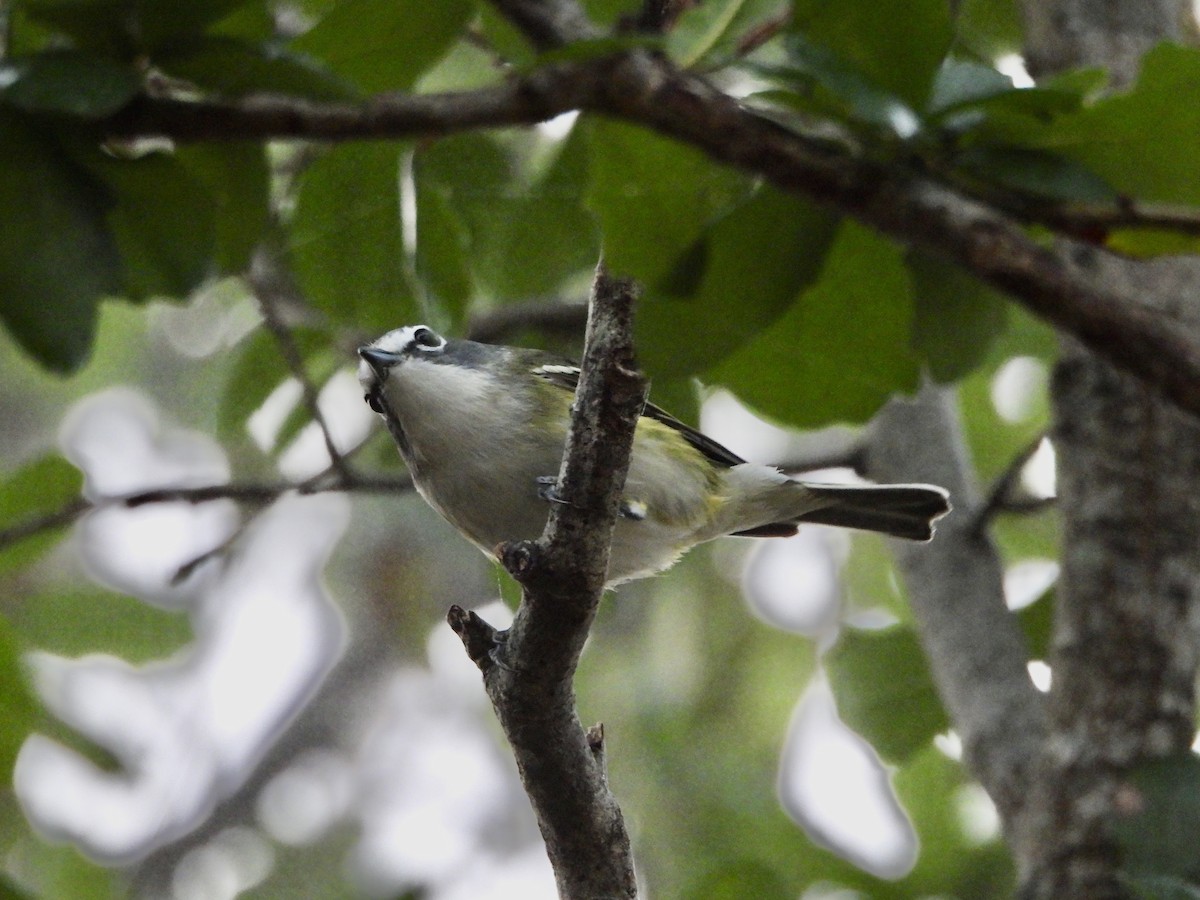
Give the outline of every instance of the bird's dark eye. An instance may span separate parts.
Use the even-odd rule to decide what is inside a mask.
[[[416,330],[413,335],[413,341],[419,346],[429,348],[435,348],[441,346],[443,342],[441,338],[431,330],[427,328],[421,327]]]
[[[364,398],[370,409],[379,414],[384,414],[384,409],[380,400],[375,393],[366,393]]]

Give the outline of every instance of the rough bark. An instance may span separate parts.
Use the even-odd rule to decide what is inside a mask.
[[[867,458],[867,472],[878,481],[929,481],[949,489],[954,510],[938,523],[935,539],[929,544],[893,543],[917,627],[938,690],[964,746],[964,762],[996,803],[1010,846],[1019,846],[1028,840],[1032,797],[1029,790],[1035,762],[1047,729],[1043,699],[1031,682],[1026,665],[1029,655],[1020,626],[1004,602],[1002,565],[995,547],[980,524],[981,505],[966,455],[954,392],[927,384],[914,400],[893,400],[873,422]]]
[[[1052,382],[1053,438],[1059,460],[1059,494],[1064,526],[1063,569],[1057,595],[1050,716],[1051,730],[1037,791],[1044,808],[1034,839],[1019,856],[1028,898],[1115,898],[1129,895],[1120,875],[1120,851],[1110,829],[1123,777],[1140,762],[1186,750],[1193,740],[1200,592],[1200,425],[1091,351],[1068,338]],[[1025,4],[1030,59],[1038,75],[1077,65],[1105,65],[1118,85],[1131,81],[1141,54],[1159,39],[1183,40],[1194,33],[1190,3],[1177,0],[1029,0]],[[1195,260],[1162,260],[1142,266],[1146,290],[1183,298],[1200,296],[1200,267]]]
[[[601,727],[583,730],[576,711],[572,678],[603,592],[611,537],[629,461],[635,425],[644,405],[647,384],[634,365],[632,337],[633,282],[610,278],[600,266],[593,289],[581,377],[557,489],[562,503],[551,504],[550,519],[540,540],[503,545],[498,551],[503,563],[525,589],[522,602],[510,631],[499,635],[475,615],[453,607],[448,618],[483,673],[486,691],[514,754],[521,779],[535,812],[562,898],[632,898],[637,894],[630,843],[619,807],[607,784]]]

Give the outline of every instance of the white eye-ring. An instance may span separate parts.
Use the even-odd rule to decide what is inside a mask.
[[[437,334],[427,327],[421,326],[413,331],[412,342],[417,348],[429,350],[439,349],[444,346],[446,342],[444,338]]]

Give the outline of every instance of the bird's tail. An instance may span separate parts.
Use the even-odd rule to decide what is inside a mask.
[[[935,486],[919,484],[881,485],[828,485],[805,483],[805,487],[826,503],[801,515],[800,521],[866,530],[918,541],[927,541],[932,538],[935,521],[951,510],[947,491]]]

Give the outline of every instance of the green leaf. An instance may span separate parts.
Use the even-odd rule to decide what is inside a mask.
[[[912,345],[936,381],[944,383],[958,380],[983,362],[995,340],[1004,330],[1008,307],[1006,299],[961,268],[921,253],[911,252],[906,260],[913,287],[914,309]]]
[[[460,135],[421,149],[413,163],[418,196],[429,192],[441,197],[444,211],[454,213],[466,231],[470,268],[479,291],[493,299],[519,299],[557,291],[565,281],[594,267],[598,253],[594,222],[583,205],[588,149],[582,135],[573,133],[552,149],[554,159],[542,169],[518,166],[516,157],[496,138],[480,134]],[[442,249],[453,251],[453,242],[446,242]]]
[[[291,256],[299,281],[308,298],[336,322],[370,333],[386,331],[414,317],[415,301],[405,273],[401,221],[399,171],[401,150],[391,144],[348,144],[335,148],[311,165],[301,177],[298,204],[292,224]]]
[[[175,47],[155,60],[170,75],[188,80],[206,91],[223,96],[233,97],[257,93],[276,93],[330,101],[354,99],[360,95],[354,86],[326,69],[314,60],[267,44],[252,43],[226,37],[215,36],[200,38]]]
[[[881,631],[845,630],[823,659],[841,719],[869,742],[882,757],[892,763],[902,763],[928,744],[934,736],[949,729],[950,723],[938,697],[917,637],[911,629],[897,626]]]
[[[236,361],[232,365],[229,378],[224,387],[222,399],[218,412],[218,435],[224,444],[245,440],[247,420],[283,382],[291,377],[276,340],[272,334],[263,327],[252,332],[238,344]],[[329,348],[331,341],[327,333],[314,329],[294,328],[291,333],[302,358],[307,359]]]
[[[951,43],[952,30],[947,3],[943,0],[795,0],[792,27],[812,43],[827,48],[863,75],[866,80],[898,98],[912,109],[923,109],[935,75]]]
[[[372,93],[408,88],[448,50],[473,13],[475,5],[467,0],[442,0],[432,3],[425,0],[347,0],[332,8],[312,29],[292,42],[291,49],[320,60],[334,72],[354,83],[364,92]]]
[[[892,394],[916,390],[919,367],[910,347],[913,312],[912,291],[900,248],[855,223],[845,222],[828,252],[818,282],[787,309],[778,320],[710,373],[713,379],[730,387],[739,397],[761,413],[794,426],[811,427],[839,421],[866,422]]]
[[[89,586],[83,586],[25,598],[13,624],[27,640],[42,650],[75,658],[94,652],[115,655],[133,664],[166,658],[187,645],[194,637],[188,617],[178,612],[161,609],[128,596]]]
[[[150,52],[175,39],[198,34],[246,4],[248,0],[20,0],[21,7],[31,20],[69,35],[78,47],[99,49],[124,56]]]
[[[89,354],[94,334],[97,304],[102,296],[120,292],[121,260],[106,217],[113,204],[110,193],[92,175],[71,161],[55,142],[14,115],[0,110],[0,206],[5,212],[0,218],[0,317],[17,341],[44,366],[65,373],[78,367]]]
[[[108,218],[124,264],[124,294],[131,299],[140,301],[154,297],[183,298],[215,272],[216,238],[215,203],[203,184],[196,180],[180,161],[164,153],[156,153],[131,160],[118,160],[93,152],[85,161],[107,184],[117,202]]]
[[[444,310],[449,316],[451,326],[462,324],[473,290],[469,258],[471,239],[469,229],[457,214],[448,194],[437,186],[419,178],[416,183],[416,240],[414,264],[417,281],[433,302],[434,308]]]
[[[79,471],[59,455],[48,455],[26,465],[0,483],[0,529],[6,530],[16,528],[57,513],[79,498],[82,487],[82,477]],[[63,530],[70,524],[69,518],[0,551],[0,572],[26,566],[51,548],[61,538]]]
[[[1200,759],[1194,753],[1184,752],[1169,757],[1143,762],[1130,772],[1124,789],[1134,796],[1117,816],[1114,833],[1120,847],[1123,873],[1137,876],[1180,878],[1194,886],[1200,882],[1200,780]]]
[[[830,113],[842,115],[894,133],[902,138],[909,138],[919,124],[912,108],[900,97],[832,49],[812,41],[800,34],[791,34],[787,40],[787,62],[782,65],[768,65],[754,67],[767,74],[778,76],[795,91],[797,98],[807,98],[818,111],[823,105]],[[822,102],[822,98],[811,96],[811,83],[821,86],[836,102]]]
[[[140,89],[140,79],[135,72],[102,56],[71,50],[57,50],[0,62],[0,84],[6,85],[0,92],[0,103],[31,112],[56,113],[92,118],[107,116],[124,106]]]
[[[611,120],[593,120],[586,122],[590,151],[590,180],[587,187],[587,204],[600,223],[605,261],[611,271],[631,276],[649,285],[664,277],[711,223],[747,193],[750,181],[739,172],[716,165],[699,151],[640,128]]]
[[[934,81],[926,109],[930,113],[940,115],[961,105],[985,100],[1016,91],[1011,78],[990,66],[972,61],[948,57],[939,69]]]
[[[757,860],[731,860],[695,879],[683,895],[686,900],[741,900],[748,897],[768,898],[789,896],[789,890],[778,872]]]
[[[671,280],[676,288],[689,279],[697,287],[691,296],[670,296],[658,285],[650,285],[639,313],[637,327],[639,356],[647,369],[654,377],[675,378],[708,371],[780,317],[818,274],[837,227],[835,217],[802,199],[765,186],[750,199],[714,224],[699,240],[704,244],[703,252],[689,251],[685,258],[703,266],[702,272],[686,277],[677,270]]]
[[[667,52],[680,66],[689,67],[705,59],[721,62],[735,55],[740,41],[757,27],[783,14],[786,4],[776,0],[708,0],[703,3],[689,7],[674,25],[667,37]]]
[[[1118,195],[1105,180],[1075,160],[1042,150],[1011,146],[984,146],[969,148],[957,155],[954,161],[958,168],[984,181],[1026,194],[1057,201],[1091,203],[1116,203]]]
[[[138,32],[146,49],[153,51],[165,45],[181,39],[199,34],[246,6],[263,7],[262,0],[254,0],[248,4],[246,0],[132,0],[127,4],[135,10]]]
[[[1046,659],[1050,651],[1053,628],[1053,617],[1056,593],[1053,586],[1036,600],[1019,610],[1016,614],[1026,640],[1031,659]]]
[[[20,10],[31,22],[69,36],[78,47],[131,53],[135,46],[130,33],[132,23],[128,21],[132,5],[131,0],[76,0],[72,3],[61,0],[18,0]]]
[[[995,59],[1003,55],[1021,52],[1024,34],[1017,3],[1013,0],[962,0],[957,6],[954,20],[956,45],[982,58]]]
[[[240,273],[248,267],[252,253],[262,241],[269,224],[270,202],[270,173],[263,144],[250,142],[188,144],[176,148],[174,156],[196,180],[204,185],[210,201],[214,206],[216,253],[220,271],[231,274]]]
[[[11,783],[11,775],[18,751],[25,739],[37,724],[40,708],[29,683],[21,659],[21,645],[9,622],[0,615],[0,775],[6,784]]]
[[[1180,100],[1191,96],[1200,80],[1200,50],[1163,43],[1145,54],[1138,82],[1130,91],[1104,99],[1073,114],[1057,118],[1041,132],[1027,136],[1030,143],[1066,156],[1103,179],[1120,193],[1148,202],[1200,204],[1200,140],[1200,105]]]

